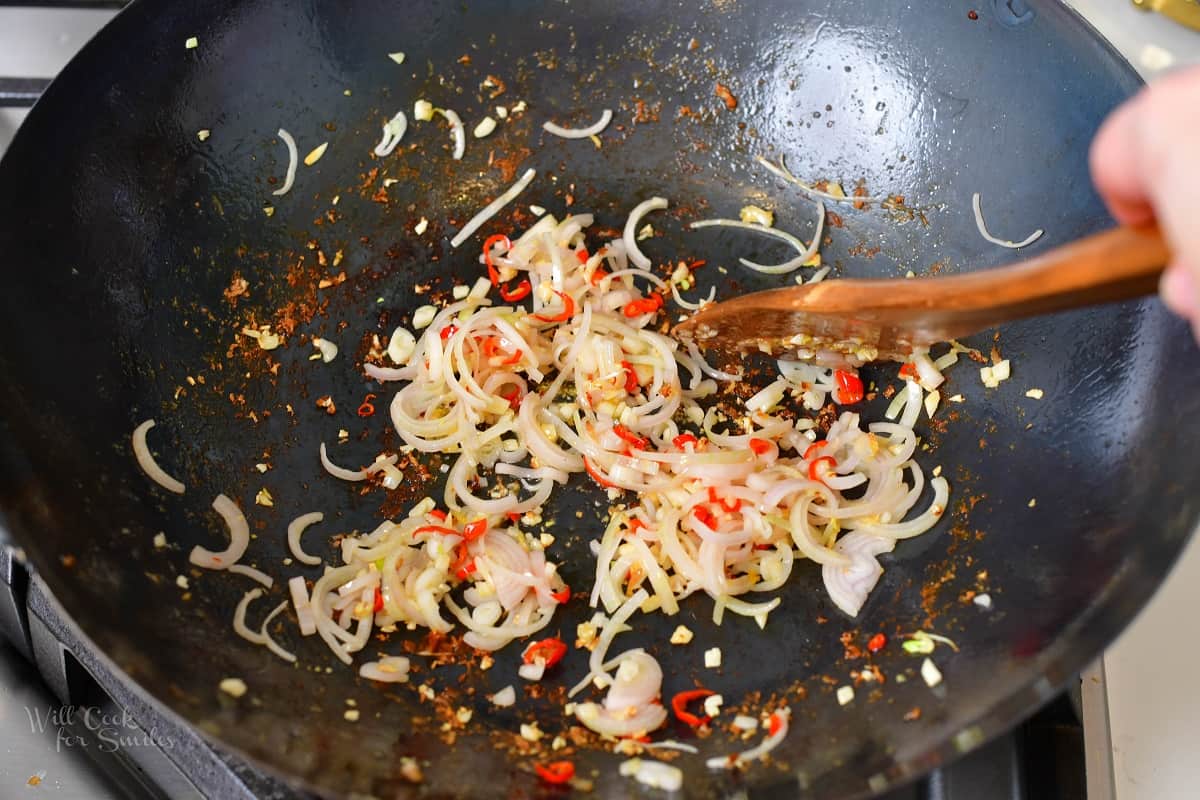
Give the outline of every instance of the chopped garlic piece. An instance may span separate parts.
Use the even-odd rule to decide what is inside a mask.
[[[239,678],[226,678],[220,681],[219,686],[220,690],[238,699],[246,693],[248,688],[245,682]]]
[[[189,586],[188,578],[183,574],[177,576],[176,580],[176,584],[179,588],[187,590]]]
[[[590,650],[594,647],[597,639],[598,630],[596,625],[591,622],[582,622],[577,625],[576,630],[576,647],[583,648]]]
[[[926,658],[923,662],[921,668],[921,674],[927,685],[932,688],[936,686],[942,682],[942,674],[935,664],[930,658]]]
[[[455,300],[460,300],[464,299],[469,295],[470,287],[464,284],[454,286],[451,293]]]
[[[933,389],[924,397],[924,407],[929,418],[933,417],[935,412],[939,405],[941,397],[939,390]]]
[[[686,644],[692,641],[694,635],[692,631],[683,625],[679,625],[670,636],[670,644],[681,645]]]
[[[704,651],[704,663],[706,668],[717,668],[721,666],[722,660],[722,653],[720,647],[714,647]]]
[[[207,140],[210,136],[212,132],[208,129],[202,129],[197,132],[197,136],[198,140],[202,142]]]
[[[721,707],[723,703],[723,696],[719,694],[716,694],[706,697],[703,703],[704,712],[707,716],[712,717],[718,716]]]
[[[414,227],[414,233],[417,235],[423,235],[426,231],[428,227],[428,221],[426,217],[422,216],[418,223]]]
[[[529,208],[530,212],[536,216],[541,216],[546,213],[546,209],[538,205],[530,205]]]
[[[185,49],[194,49],[198,47],[198,38],[193,36],[186,39],[185,42]]]
[[[973,599],[973,603],[985,609],[990,609],[992,606],[992,600],[989,594],[985,593],[981,593],[976,595]]]
[[[328,141],[319,145],[307,154],[303,160],[303,161],[306,166],[312,166],[320,160],[325,153],[328,147]]]
[[[389,55],[387,56],[397,64],[403,64],[405,59],[405,52],[395,52],[387,54]]]
[[[1030,509],[1035,507],[1037,503],[1036,498],[1031,498],[1027,505]]]
[[[164,532],[158,532],[153,539],[153,544],[155,548],[161,549],[166,547],[167,541]]]
[[[855,694],[853,687],[846,685],[838,688],[836,694],[838,703],[843,706],[853,701]]]
[[[346,721],[354,722],[358,721],[360,714],[358,709],[351,708],[346,710],[343,715]]]
[[[537,742],[544,734],[538,727],[537,722],[527,724],[521,724],[520,729],[520,734],[522,738],[532,742]]]
[[[419,330],[428,326],[433,320],[437,313],[437,309],[431,305],[420,306],[414,313],[412,320],[414,328]]]
[[[748,731],[757,729],[759,725],[758,719],[747,715],[739,714],[733,719],[732,726],[735,728]]]
[[[648,223],[638,231],[635,237],[637,241],[642,241],[655,235],[655,231],[651,224]]]
[[[1025,392],[1025,396],[1029,398],[1039,400],[1044,397],[1044,393],[1042,389],[1038,388],[1031,388]]]
[[[414,118],[419,121],[431,121],[434,113],[434,108],[431,103],[423,99],[419,99],[414,104]]]
[[[637,782],[654,789],[659,789],[672,794],[683,786],[683,772],[677,767],[655,760],[645,760],[634,758],[622,763],[619,767],[619,774],[625,777],[633,777]]]
[[[261,488],[255,497],[255,504],[267,507],[273,507],[273,499],[267,488]]]
[[[456,712],[456,719],[462,724],[467,724],[471,719],[473,715],[472,709],[465,707],[459,707]]]
[[[481,120],[473,131],[473,136],[478,139],[485,138],[495,130],[497,123],[492,117],[488,116]]]
[[[508,685],[491,696],[491,702],[498,707],[511,707],[515,702],[516,696],[514,686]]]
[[[740,210],[739,216],[741,221],[750,224],[755,224],[767,227],[773,226],[774,220],[774,216],[773,212],[754,205],[747,205]]]
[[[334,343],[319,337],[315,337],[312,341],[313,346],[317,348],[320,352],[320,357],[324,364],[330,362],[338,355],[338,347]]]

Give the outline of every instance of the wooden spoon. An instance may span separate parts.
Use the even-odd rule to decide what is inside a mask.
[[[1156,226],[1140,228],[1121,227],[1074,241],[1029,260],[1009,266],[950,276],[906,279],[839,279],[754,293],[709,305],[675,328],[677,337],[725,351],[763,351],[777,356],[794,355],[809,358],[828,350],[855,355],[865,361],[880,359],[906,360],[914,348],[924,348],[1021,318],[1132,298],[1153,293],[1171,252]]]

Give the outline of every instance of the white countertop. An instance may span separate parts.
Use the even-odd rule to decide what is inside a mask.
[[[1187,672],[1200,657],[1200,641],[1189,636],[1200,602],[1200,539],[1193,541],[1178,566],[1147,609],[1104,656],[1116,800],[1159,800],[1200,796],[1200,759],[1192,749],[1200,733],[1200,686]],[[106,793],[86,764],[58,752],[53,725],[41,732],[23,714],[4,714],[3,708],[47,709],[48,698],[31,686],[21,686],[16,674],[0,670],[0,740],[9,757],[21,753],[18,760],[0,759],[0,787],[20,786],[32,775],[45,771],[47,787],[54,787],[56,796],[102,798]],[[15,76],[43,76],[56,74],[70,56],[112,15],[107,11],[0,8],[0,74]],[[1070,0],[1075,7],[1121,50],[1148,81],[1171,67],[1200,62],[1200,35],[1161,17],[1135,9],[1129,0]],[[7,143],[25,111],[0,108],[0,149]],[[17,775],[3,764],[19,764]]]

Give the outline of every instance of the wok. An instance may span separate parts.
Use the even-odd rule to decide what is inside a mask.
[[[288,623],[276,635],[301,658],[294,667],[233,636],[229,620],[247,579],[186,568],[188,549],[225,541],[210,499],[225,491],[248,513],[254,537],[246,560],[282,580],[321,569],[285,565],[284,525],[304,510],[328,514],[309,547],[334,560],[333,533],[368,529],[422,495],[440,496],[435,461],[393,493],[357,491],[323,473],[315,449],[347,428],[344,463],[364,463],[391,443],[383,414],[363,420],[354,411],[368,391],[388,396],[360,373],[367,338],[388,332],[426,301],[413,287],[475,280],[480,236],[454,251],[447,238],[528,165],[540,170],[532,189],[482,233],[521,229],[528,204],[598,213],[598,225],[619,227],[634,202],[662,193],[677,211],[643,247],[652,258],[706,257],[720,297],[779,284],[741,271],[734,256],[778,256],[759,240],[685,232],[686,219],[733,215],[748,201],[773,207],[785,228],[811,231],[812,203],[759,168],[752,157],[786,155],[793,172],[904,196],[914,219],[842,207],[823,254],[841,276],[895,276],[908,270],[986,268],[1010,256],[976,235],[970,193],[981,191],[993,231],[1047,230],[1028,253],[1111,225],[1087,178],[1086,146],[1103,116],[1139,85],[1131,69],[1071,11],[1056,3],[981,0],[974,15],[957,2],[713,2],[690,6],[621,0],[593,4],[244,2],[158,3],[137,0],[89,44],[43,95],[0,164],[0,243],[7,279],[0,301],[0,379],[7,388],[0,456],[6,520],[49,589],[86,635],[157,703],[294,784],[327,795],[527,796],[542,791],[513,742],[517,723],[536,717],[548,733],[565,728],[560,703],[523,699],[514,709],[493,709],[484,696],[516,680],[517,644],[488,672],[420,663],[417,678],[475,711],[474,721],[448,745],[412,686],[384,689],[363,680]],[[899,544],[861,616],[851,621],[827,602],[816,568],[799,565],[765,631],[741,618],[713,627],[708,602],[693,598],[676,618],[640,616],[622,646],[648,646],[664,664],[668,697],[700,678],[732,701],[754,690],[792,705],[793,729],[771,763],[736,773],[706,771],[700,759],[742,747],[719,731],[682,759],[689,796],[722,796],[739,788],[825,797],[864,795],[910,779],[1016,723],[1097,654],[1140,609],[1170,566],[1197,519],[1200,364],[1184,328],[1152,300],[1022,322],[998,335],[1014,378],[984,392],[970,363],[953,370],[947,392],[967,396],[924,432],[935,445],[922,464],[942,466],[954,489],[953,512],[930,534]],[[459,111],[470,127],[496,104],[529,106],[453,162],[442,124],[412,125],[402,153],[382,161],[370,155],[385,120],[421,96]],[[551,501],[565,577],[575,588],[590,586],[588,541],[598,533],[605,499],[582,480]],[[841,707],[832,694],[863,661],[846,659],[841,634],[860,644],[878,630],[894,639],[874,660],[889,679]],[[128,433],[148,416],[163,464],[189,486],[181,498],[153,487],[133,462]],[[930,690],[895,639],[922,627],[953,638],[962,652],[936,651],[945,682]],[[606,798],[633,792],[611,753],[566,751]],[[287,162],[278,127],[297,136],[302,156],[323,140],[331,147],[285,197],[272,197]],[[269,354],[231,346],[247,322],[279,322],[287,308],[296,326],[284,347]],[[617,115],[600,148],[543,135],[541,121],[586,125],[606,106]],[[308,361],[312,334],[339,342],[343,354],[327,365]],[[569,638],[589,610],[575,600],[551,629]],[[401,755],[422,759],[426,784],[415,788],[398,774]],[[700,651],[719,644],[725,657],[719,673],[700,669]],[[217,690],[223,677],[240,676],[250,689],[239,701]],[[552,684],[583,674],[585,657],[573,651]],[[687,648],[664,645],[680,622],[697,633]],[[237,275],[249,284],[236,306],[223,296]],[[739,99],[734,111],[713,94],[718,81]],[[345,283],[317,290],[316,278],[345,271]],[[506,93],[490,100],[485,75],[501,77]],[[968,601],[972,590],[991,594],[990,613]],[[342,719],[348,698],[363,712],[356,723]],[[314,402],[328,394],[340,411],[330,416]],[[403,633],[371,648],[397,653]],[[422,215],[431,221],[426,236],[410,233]],[[274,507],[253,502],[265,486]]]

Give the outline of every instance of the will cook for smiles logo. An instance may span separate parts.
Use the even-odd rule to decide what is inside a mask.
[[[137,724],[126,710],[107,710],[94,706],[63,705],[42,708],[25,706],[25,710],[32,732],[39,734],[54,733],[56,750],[60,752],[66,749],[91,748],[110,753],[124,748],[153,747],[169,750],[175,746],[172,738],[158,733],[153,727],[147,731]]]

